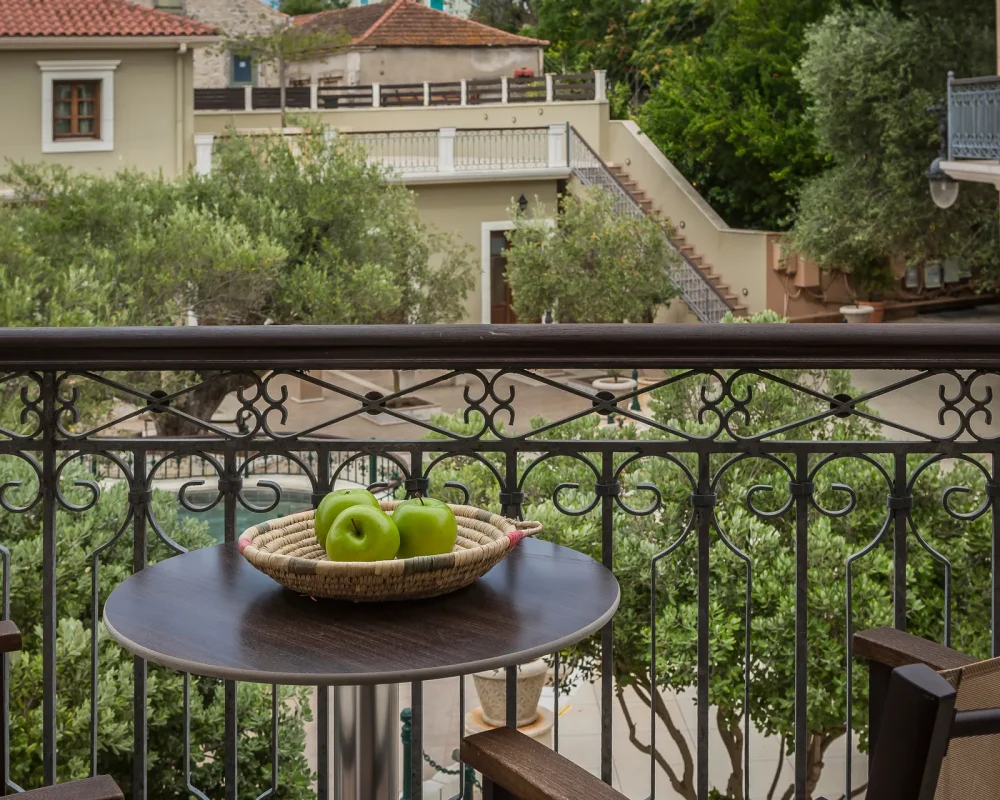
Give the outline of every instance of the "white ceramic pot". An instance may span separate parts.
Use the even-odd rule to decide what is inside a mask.
[[[869,305],[852,305],[848,306],[844,306],[839,309],[840,313],[846,318],[848,324],[854,324],[867,323],[875,309]]]
[[[532,724],[538,717],[538,705],[548,672],[548,667],[544,660],[538,659],[518,667],[517,687],[517,724],[519,728]],[[503,668],[473,674],[474,685],[483,711],[483,721],[489,725],[500,726],[505,725],[506,713],[506,676]]]
[[[605,391],[610,392],[616,396],[626,394],[633,391],[637,385],[636,381],[630,378],[619,377],[615,378],[610,376],[597,379],[592,382],[592,386],[597,392]],[[619,401],[618,406],[623,407],[631,403],[631,399],[627,400]]]

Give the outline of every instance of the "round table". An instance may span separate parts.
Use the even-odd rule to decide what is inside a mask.
[[[619,602],[619,585],[610,571],[586,555],[546,542],[527,538],[501,563],[469,587],[441,597],[415,601],[359,603],[313,599],[286,589],[252,567],[238,552],[235,544],[225,544],[176,556],[133,574],[113,591],[105,604],[104,620],[109,633],[127,650],[152,663],[202,676],[249,682],[326,686],[367,686],[444,678],[523,663],[574,644],[603,627],[613,617]],[[372,704],[361,702],[359,717]],[[351,740],[365,739],[359,731]]]

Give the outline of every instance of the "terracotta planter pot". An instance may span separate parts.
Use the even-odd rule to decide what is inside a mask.
[[[538,716],[538,704],[548,673],[548,667],[544,660],[538,659],[518,667],[517,688],[517,726],[521,728],[534,722]],[[483,711],[482,718],[488,725],[501,726],[506,722],[506,677],[503,668],[473,674],[474,683]]]
[[[860,302],[863,304],[872,307],[873,311],[868,320],[869,323],[883,323],[885,310],[887,303],[886,301],[865,300]]]
[[[874,311],[872,305],[851,305],[849,306],[844,306],[839,309],[840,313],[846,318],[848,324],[857,324],[868,323],[871,316]]]

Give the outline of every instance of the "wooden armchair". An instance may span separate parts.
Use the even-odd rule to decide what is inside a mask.
[[[978,662],[968,655],[890,628],[882,628],[854,634],[854,654],[870,662],[870,755],[867,800],[991,800],[1000,797],[1000,658]]]
[[[105,775],[37,789],[22,793],[17,796],[26,800],[124,800],[123,794],[111,777]],[[21,633],[12,621],[0,621],[0,653],[4,654],[20,650],[22,645]],[[4,787],[0,787],[0,793],[4,793]]]
[[[965,654],[890,628],[882,628],[854,634],[854,654],[870,663],[870,761],[867,800],[997,800],[1000,796],[1000,658],[979,662]],[[571,762],[513,729],[499,728],[463,739],[460,758],[483,775],[483,800],[624,800],[624,796]]]

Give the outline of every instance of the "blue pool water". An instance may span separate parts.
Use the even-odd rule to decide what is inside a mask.
[[[236,513],[236,530],[237,536],[248,528],[263,521],[293,514],[311,508],[311,495],[308,491],[283,489],[281,500],[275,509],[263,514],[251,512],[238,503]],[[182,506],[178,508],[178,518],[191,518],[208,523],[210,533],[216,541],[221,543],[225,538],[224,504],[221,502],[212,509],[201,512],[192,512]],[[267,507],[273,501],[274,493],[267,489],[248,488],[242,492],[249,504],[259,507]],[[186,496],[192,505],[207,505],[218,495],[213,491],[189,491]]]

